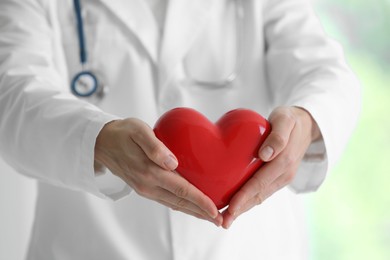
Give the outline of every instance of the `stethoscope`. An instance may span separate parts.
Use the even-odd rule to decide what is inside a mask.
[[[88,55],[85,42],[85,37],[80,0],[74,0],[74,8],[77,24],[77,35],[78,35],[80,62],[83,70],[75,75],[71,83],[71,90],[73,94],[79,97],[88,97],[95,96],[99,99],[101,99],[108,93],[108,87],[100,80],[96,74],[86,68],[88,61],[87,57]],[[184,73],[186,74],[187,82],[192,85],[202,86],[212,88],[221,88],[231,84],[238,76],[241,70],[243,63],[243,49],[242,42],[244,39],[244,9],[240,0],[236,0],[236,18],[237,44],[237,52],[236,63],[233,70],[222,79],[214,80],[203,80],[194,78],[184,65]]]
[[[71,82],[71,90],[74,95],[80,97],[88,97],[95,96],[99,99],[101,99],[106,95],[108,91],[108,87],[100,80],[97,74],[86,68],[88,63],[88,55],[85,40],[85,36],[83,22],[83,18],[81,12],[81,7],[80,0],[74,0],[74,8],[77,25],[77,31],[79,46],[79,51],[80,61],[82,68],[81,72],[77,73],[73,78]]]

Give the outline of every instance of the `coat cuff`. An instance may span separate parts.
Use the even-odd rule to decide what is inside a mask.
[[[299,167],[295,177],[290,185],[291,189],[298,193],[316,191],[320,186],[325,179],[328,168],[328,161],[326,153],[325,145],[323,140],[319,140],[311,144],[305,154],[300,166]]]

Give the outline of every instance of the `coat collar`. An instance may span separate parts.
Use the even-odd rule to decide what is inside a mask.
[[[168,82],[177,66],[190,48],[191,45],[206,24],[213,8],[219,0],[170,0],[167,8],[166,19],[164,29],[164,35],[161,44],[161,49],[159,54],[160,34],[158,27],[151,11],[147,5],[143,0],[99,0],[113,13],[137,36],[147,52],[148,52],[151,58],[159,68],[159,83],[162,88]]]
[[[158,54],[160,33],[158,27],[151,11],[147,5],[143,0],[100,0],[100,2],[106,6],[112,13],[116,15],[121,22],[131,31],[136,35],[154,62],[157,63],[158,59]]]

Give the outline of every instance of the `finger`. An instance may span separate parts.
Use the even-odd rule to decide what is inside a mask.
[[[235,219],[243,213],[262,203],[273,194],[290,183],[291,183],[299,166],[299,162],[303,156],[302,147],[308,146],[306,144],[302,144],[297,137],[298,133],[293,132],[288,145],[284,151],[273,161],[266,165],[249,181],[243,187],[231,200],[229,207],[223,215],[224,219],[222,226],[225,228],[229,228]],[[256,183],[252,183],[252,180],[258,183],[256,187]],[[280,174],[281,171],[284,174]]]
[[[241,209],[232,217],[236,218],[247,211],[256,206],[262,203],[276,192],[290,183],[295,175],[296,169],[293,169],[293,170],[284,174],[283,174],[276,179],[269,187],[266,191],[260,192],[257,194],[251,199],[247,201],[245,205],[241,207]]]
[[[243,205],[248,204],[260,204],[277,190],[283,187],[292,181],[293,178],[305,151],[308,145],[307,143],[302,142],[298,132],[296,131],[292,131],[291,138],[288,142],[288,144],[282,152],[271,162],[263,166],[239,191],[232,199],[228,210],[234,215],[237,215]]]
[[[157,194],[158,201],[163,201],[170,204],[172,209],[181,211],[185,209],[186,210],[197,214],[198,215],[203,216],[204,219],[212,219],[207,212],[203,210],[195,204],[190,201],[189,201],[184,198],[177,197],[176,195],[164,189],[160,188],[157,193],[156,196]]]
[[[213,219],[209,217],[205,217],[202,215],[184,208],[177,209],[175,206],[165,201],[161,201],[163,200],[159,201],[157,201],[161,204],[174,210],[178,210],[179,211],[195,217],[199,219],[205,220],[209,221],[213,223],[218,227],[221,226],[222,222],[222,217],[219,219]]]
[[[246,204],[249,200],[256,196],[260,192],[266,192],[270,184],[282,174],[285,170],[283,166],[279,161],[278,157],[277,160],[265,165],[253,175],[251,179],[248,180],[232,198],[229,203],[228,211],[233,215],[237,214],[242,206]]]
[[[223,213],[223,218],[222,227],[225,229],[229,229],[232,224],[236,218],[235,216],[230,213],[228,209],[226,209]]]
[[[291,182],[295,174],[296,170],[291,171],[286,173],[279,176],[274,182],[269,185],[267,189],[258,193],[241,206],[240,208],[233,213],[228,209],[223,213],[223,219],[222,228],[228,229],[237,218],[244,213],[248,211],[254,207],[262,203],[272,195],[283,187]]]
[[[161,167],[167,170],[171,171],[177,168],[178,164],[178,160],[173,154],[155,135],[153,131],[150,127],[145,124],[140,124],[138,129],[136,133],[132,134],[132,138],[135,143],[138,144],[148,157],[148,158]]]
[[[269,120],[272,127],[271,132],[266,139],[259,150],[259,158],[267,162],[271,160],[277,156],[287,145],[292,131],[295,125],[295,121],[294,116],[289,110],[284,108],[281,108],[274,111],[271,115]]]
[[[207,213],[211,218],[215,218],[220,214],[212,200],[185,179],[179,175],[169,172],[165,171],[158,175],[160,186],[168,191],[169,191],[178,197],[183,198],[191,202]]]
[[[291,182],[292,179],[295,174],[295,170],[294,170],[290,172],[287,172],[279,176],[274,182],[270,184],[267,190],[263,191],[261,191],[252,198],[246,202],[234,216],[236,218],[253,207],[262,203],[272,195],[279,190],[284,187]]]
[[[208,218],[217,218],[220,214],[211,199],[209,198],[178,174],[162,169],[156,165],[153,164],[148,167],[149,173],[145,173],[141,174],[143,178],[140,179],[136,178],[126,178],[126,181],[139,195],[155,201],[164,201],[174,206],[171,207],[180,208],[185,208],[188,210]],[[207,207],[201,207],[188,199],[199,195],[200,199],[195,201],[200,201],[205,200]],[[212,209],[207,212],[204,208],[208,208]],[[194,196],[191,193],[199,193]],[[218,213],[214,214],[214,209]],[[222,220],[218,220],[216,221],[222,222]]]

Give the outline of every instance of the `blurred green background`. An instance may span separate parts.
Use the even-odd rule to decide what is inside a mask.
[[[328,34],[344,46],[348,62],[360,79],[363,90],[363,106],[359,123],[339,163],[332,171],[323,185],[317,192],[308,196],[308,211],[310,222],[311,259],[318,260],[358,260],[362,259],[385,260],[390,260],[390,115],[390,0],[318,0],[314,2],[318,14]]]

